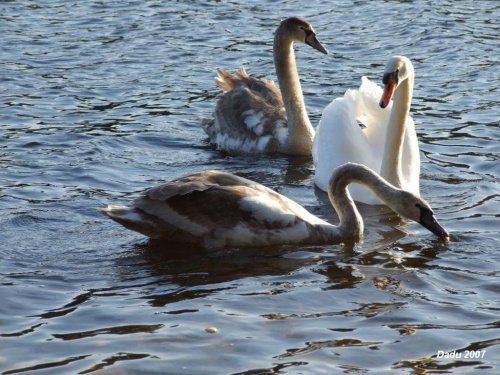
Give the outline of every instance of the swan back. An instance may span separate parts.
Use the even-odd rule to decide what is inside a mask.
[[[132,202],[132,207],[122,207],[112,206],[99,210],[126,227],[144,234],[150,237],[172,241],[194,243],[207,248],[230,246],[253,246],[303,242],[324,240],[335,227],[313,215],[295,202],[255,182],[234,175],[219,171],[204,171],[154,187]]]
[[[286,143],[288,132],[284,105],[281,94],[274,82],[249,76],[243,67],[233,75],[222,69],[218,70],[216,81],[220,88],[227,93],[220,96],[216,106],[215,117],[215,122],[204,128],[207,133],[220,148],[230,152],[237,152],[248,153],[258,150],[269,152],[275,152]]]

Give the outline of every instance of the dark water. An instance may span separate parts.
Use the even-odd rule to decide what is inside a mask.
[[[33,1],[0,2],[0,234],[0,372],[39,374],[272,374],[398,373],[415,374],[500,374],[500,141],[500,3],[495,1],[236,1],[160,1]],[[250,74],[275,78],[272,60],[272,34],[282,17],[299,14],[311,21],[331,55],[324,56],[303,45],[296,52],[308,110],[315,126],[324,107],[348,88],[359,86],[362,74],[379,83],[387,57],[403,53],[413,61],[417,76],[412,108],[422,155],[421,194],[432,204],[441,223],[452,233],[452,241],[444,244],[415,224],[402,225],[393,214],[382,208],[360,207],[366,223],[365,242],[356,246],[290,247],[246,250],[228,249],[211,255],[192,249],[151,243],[100,215],[95,208],[109,204],[124,204],[153,184],[204,169],[217,168],[243,175],[277,189],[328,220],[337,220],[324,194],[313,188],[314,169],[311,158],[277,157],[231,157],[212,149],[199,126],[199,118],[211,114],[217,93],[213,79],[217,66],[234,70],[244,64]],[[437,358],[438,352],[456,351],[462,358]],[[218,335],[205,332],[209,326],[218,327]],[[481,358],[464,358],[469,352]]]

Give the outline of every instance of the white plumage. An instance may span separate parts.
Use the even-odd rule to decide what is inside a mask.
[[[377,172],[395,186],[419,194],[420,159],[418,143],[413,120],[408,114],[413,90],[413,66],[406,57],[397,56],[389,60],[386,69],[386,75],[398,71],[399,81],[394,92],[394,102],[387,101],[386,108],[381,108],[379,104],[384,95],[384,90],[364,76],[359,90],[348,90],[342,98],[337,98],[325,108],[316,131],[313,148],[313,158],[316,166],[315,183],[321,189],[326,191],[332,171],[337,167],[347,162],[353,162],[365,165]],[[354,200],[369,204],[381,204],[380,200],[367,188],[358,184],[353,184],[348,188]]]

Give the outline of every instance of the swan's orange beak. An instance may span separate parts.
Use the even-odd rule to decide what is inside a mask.
[[[390,78],[386,80],[382,97],[379,104],[381,108],[386,108],[389,104],[395,90],[397,86],[397,82],[394,79]]]

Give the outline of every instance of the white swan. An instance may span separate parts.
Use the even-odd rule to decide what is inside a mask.
[[[228,246],[263,246],[279,244],[308,244],[331,243],[347,240],[360,241],[363,233],[363,221],[347,190],[347,185],[354,182],[363,184],[372,190],[379,199],[400,215],[420,223],[433,233],[446,240],[450,237],[436,220],[429,204],[417,195],[394,187],[370,169],[358,164],[348,163],[336,169],[331,176],[328,189],[329,197],[340,218],[339,226],[332,225],[313,215],[297,203],[260,184],[234,175],[219,171],[207,171],[195,174],[152,188],[143,195],[133,201],[131,207],[109,206],[98,210],[124,226],[153,238],[176,242],[193,243],[210,249]]]
[[[218,69],[218,74],[215,81],[223,92],[218,99],[213,119],[205,119],[202,123],[202,127],[219,149],[232,153],[277,152],[299,155],[311,155],[314,131],[307,114],[294,55],[293,45],[295,41],[305,43],[323,53],[328,53],[319,41],[313,28],[306,20],[298,17],[292,17],[282,21],[275,34],[273,49],[275,67],[280,89],[271,81],[249,77],[242,66],[234,76],[222,69]]]
[[[419,191],[420,159],[418,143],[413,121],[409,114],[414,82],[414,68],[409,59],[403,56],[395,56],[387,61],[383,82],[385,86],[384,90],[363,76],[360,90],[348,90],[342,98],[337,98],[325,108],[316,131],[313,149],[313,158],[316,166],[315,184],[326,192],[329,179],[334,168],[349,161],[365,165],[377,172],[393,185],[418,195]],[[380,200],[366,187],[356,184],[348,187],[354,200],[369,204],[381,204]],[[365,125],[364,130],[359,126],[358,121]],[[393,104],[390,100],[394,93]]]

